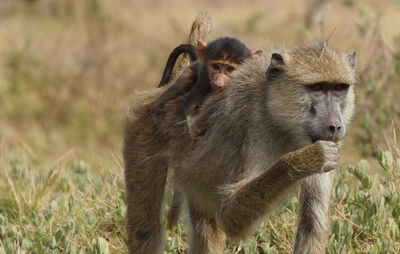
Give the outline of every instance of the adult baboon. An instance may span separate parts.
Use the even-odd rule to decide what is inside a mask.
[[[166,175],[168,167],[175,170],[174,176],[176,185],[188,201],[190,218],[192,227],[189,248],[190,254],[218,254],[223,252],[226,236],[235,239],[243,239],[251,234],[265,215],[270,212],[293,186],[301,182],[301,209],[294,253],[325,253],[328,233],[328,222],[327,215],[331,189],[332,175],[330,171],[337,166],[339,159],[339,145],[335,142],[342,139],[353,111],[354,99],[353,85],[356,81],[355,53],[348,55],[334,51],[322,43],[315,42],[290,49],[266,49],[260,57],[246,61],[228,87],[212,94],[201,107],[199,117],[207,116],[208,129],[203,138],[196,142],[192,143],[182,111],[185,95],[169,102],[164,108],[164,119],[165,133],[158,132],[149,114],[149,104],[145,103],[137,109],[136,115],[129,115],[126,127],[124,154],[126,172],[128,216],[128,242],[130,253],[163,253],[163,246],[160,213]]]

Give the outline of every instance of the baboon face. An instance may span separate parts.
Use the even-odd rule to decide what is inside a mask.
[[[310,107],[309,108],[309,120],[304,123],[304,128],[313,142],[318,140],[337,141],[341,140],[344,136],[347,128],[342,116],[343,115],[342,110],[345,105],[345,103],[350,85],[343,83],[332,84],[330,83],[317,83],[315,84],[306,86],[306,92],[309,98]]]
[[[277,54],[272,54],[270,65],[266,73],[266,78],[269,83],[270,97],[268,102],[273,111],[278,113],[273,119],[275,123],[296,137],[314,142],[318,140],[339,141],[345,136],[346,126],[351,118],[354,105],[354,97],[353,86],[355,82],[355,54],[346,55],[340,54],[316,44],[312,47],[295,50],[285,55]]]
[[[258,53],[253,53],[241,42],[237,38],[224,37],[213,41],[207,45],[199,40],[197,43],[197,54],[203,63],[206,64],[207,72],[209,76],[210,84],[212,90],[217,90],[226,87],[234,73],[236,73],[242,63],[247,59]]]

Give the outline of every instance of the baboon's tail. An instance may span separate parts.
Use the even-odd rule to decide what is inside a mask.
[[[163,253],[164,245],[163,227],[160,218],[168,167],[164,154],[167,142],[165,138],[157,129],[151,117],[149,117],[148,107],[143,107],[135,117],[128,117],[125,133],[124,149],[125,172],[127,195],[127,222],[128,244],[129,253],[142,254],[156,254]]]
[[[211,17],[206,13],[200,13],[196,18],[193,23],[190,32],[188,42],[188,44],[195,45],[196,45],[197,41],[201,41],[206,42],[210,31],[211,29]],[[190,59],[189,57],[185,57],[179,59],[173,75],[172,74],[173,78],[170,80],[175,80],[181,73],[184,68],[190,64]]]
[[[181,44],[181,45],[175,48],[170,54],[167,61],[161,80],[158,86],[159,87],[161,87],[169,83],[173,68],[179,56],[183,53],[184,53],[188,54],[191,60],[192,61],[196,61],[198,58],[196,54],[196,50],[194,46],[190,44]]]
[[[172,76],[174,81],[181,73],[184,68],[190,64],[190,61],[194,61],[197,60],[197,57],[194,46],[196,45],[197,41],[207,41],[208,35],[211,29],[211,19],[209,15],[205,13],[200,13],[196,18],[192,25],[189,36],[188,44],[183,44],[179,46],[173,50],[169,57],[164,71],[160,82],[158,86],[159,88],[170,82]],[[185,57],[179,59],[178,65],[172,75],[172,72],[179,55],[186,52]]]

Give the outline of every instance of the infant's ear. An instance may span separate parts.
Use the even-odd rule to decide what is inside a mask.
[[[259,57],[262,53],[262,50],[259,50],[251,52],[251,58],[255,59],[255,58]]]

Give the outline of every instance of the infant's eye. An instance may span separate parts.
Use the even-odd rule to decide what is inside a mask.
[[[212,64],[212,68],[215,70],[220,70],[220,66],[217,64]]]
[[[226,70],[227,70],[227,72],[231,73],[232,72],[236,69],[235,68],[231,66],[228,66]]]

